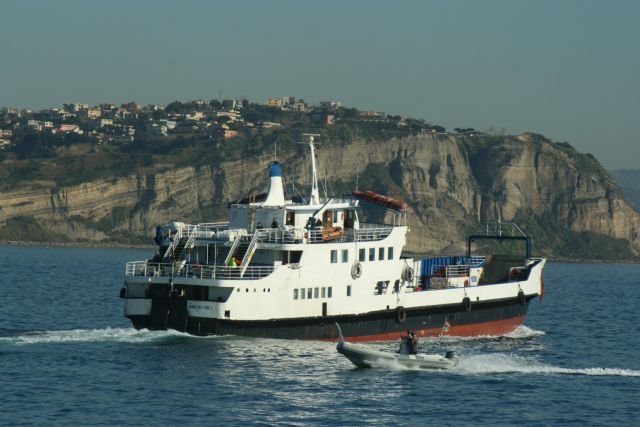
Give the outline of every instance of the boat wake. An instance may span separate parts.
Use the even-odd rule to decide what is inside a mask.
[[[0,336],[0,345],[13,345],[18,346],[23,345],[68,343],[91,342],[111,342],[134,343],[152,343],[175,339],[202,339],[203,337],[198,337],[172,330],[162,331],[137,330],[133,328],[112,328],[108,327],[103,329],[84,329],[41,331],[28,331],[12,334],[8,336]],[[211,337],[204,337],[206,339]]]
[[[540,337],[546,335],[546,332],[532,329],[524,325],[520,325],[517,329],[510,333],[502,336],[484,335],[465,337],[444,335],[441,337],[437,336],[429,337],[433,341],[452,343],[457,342],[489,341],[504,340],[528,340]]]
[[[506,338],[519,339],[527,339],[546,335],[545,331],[538,331],[530,328],[524,325],[520,325],[516,330],[509,334],[505,335]]]
[[[457,367],[450,371],[462,374],[476,374],[480,375],[489,374],[512,373],[535,374],[568,375],[605,376],[640,377],[640,370],[635,370],[616,368],[584,368],[580,369],[566,368],[548,365],[531,358],[508,354],[496,353],[498,354],[491,354],[464,356],[459,359]]]

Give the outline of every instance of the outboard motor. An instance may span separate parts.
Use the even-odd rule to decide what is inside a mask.
[[[411,354],[410,344],[406,338],[407,337],[402,337],[402,342],[401,340],[400,347],[398,353],[400,354],[407,355]]]
[[[444,357],[447,359],[457,359],[458,357],[457,353],[454,351],[447,351]]]

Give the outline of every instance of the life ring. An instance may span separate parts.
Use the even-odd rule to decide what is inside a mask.
[[[353,265],[351,271],[351,275],[354,280],[360,277],[362,273],[362,267],[360,262],[358,261],[356,261]]]
[[[518,301],[523,307],[526,303],[526,297],[523,291],[521,290],[520,290],[517,297],[518,297]]]
[[[119,295],[121,299],[124,299],[126,296],[127,292],[126,287],[122,287],[120,291],[120,293]]]
[[[401,324],[405,322],[406,318],[406,312],[403,306],[398,306],[395,311],[395,319],[398,324]]]
[[[471,311],[472,305],[471,301],[469,297],[464,297],[462,301],[462,303],[466,311],[469,312]]]
[[[403,270],[402,274],[402,278],[406,281],[409,282],[413,282],[414,277],[414,273],[413,268],[412,268],[408,266]]]

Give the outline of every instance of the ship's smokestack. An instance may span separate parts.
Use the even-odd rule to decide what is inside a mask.
[[[283,187],[282,182],[282,168],[279,162],[275,161],[271,164],[269,169],[270,183],[270,187],[269,192],[263,206],[283,206],[285,202]]]

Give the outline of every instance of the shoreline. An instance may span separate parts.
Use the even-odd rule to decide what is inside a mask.
[[[114,243],[106,244],[108,243],[82,242],[49,242],[27,241],[5,240],[0,240],[0,245],[7,246],[22,246],[55,247],[67,247],[90,248],[111,248],[134,249],[153,249],[153,245]]]
[[[153,250],[154,245],[114,243],[78,242],[47,242],[29,241],[7,240],[0,240],[0,246],[22,246],[55,247],[97,248],[110,248],[133,249],[144,249]],[[636,264],[640,263],[640,259],[580,259],[560,257],[546,257],[548,262],[580,263],[591,264],[597,263],[606,264]],[[416,253],[407,253],[408,256],[416,258],[421,257],[430,257],[435,255],[420,254]],[[545,256],[538,256],[543,258]]]

